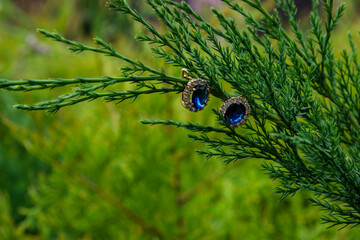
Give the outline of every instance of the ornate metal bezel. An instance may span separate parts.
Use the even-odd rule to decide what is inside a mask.
[[[239,96],[237,97],[233,97],[227,100],[221,105],[220,110],[220,111],[225,119],[225,114],[227,109],[233,104],[239,104],[239,103],[245,106],[245,114],[242,120],[239,122],[235,124],[230,124],[231,127],[235,128],[240,126],[244,124],[247,120],[250,115],[251,108],[245,97]]]
[[[210,91],[209,86],[206,80],[200,79],[193,79],[189,81],[184,90],[181,94],[181,102],[184,107],[189,110],[195,112],[200,111],[205,108],[205,107],[208,103],[210,95]],[[203,108],[197,110],[192,102],[192,93],[197,90],[204,90],[206,89],[208,93],[207,97],[206,102]]]

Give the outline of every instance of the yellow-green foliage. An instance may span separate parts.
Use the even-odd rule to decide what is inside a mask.
[[[42,91],[38,93],[22,95],[0,92],[0,239],[156,239],[157,231],[167,239],[359,239],[359,233],[348,229],[338,231],[334,229],[328,230],[319,220],[320,213],[318,209],[310,207],[303,193],[282,201],[272,192],[277,182],[271,182],[261,170],[259,160],[245,160],[226,166],[214,159],[206,161],[194,152],[197,146],[187,138],[185,130],[168,127],[152,127],[141,125],[138,120],[164,118],[211,124],[211,107],[219,106],[220,102],[212,102],[210,107],[198,114],[189,113],[181,107],[179,95],[144,96],[132,104],[126,103],[117,104],[100,102],[85,103],[64,109],[52,116],[39,112],[24,112],[10,108],[14,102],[33,102],[53,93]],[[43,15],[26,14],[6,1],[1,6],[0,15],[6,13],[0,20],[0,77],[14,79],[34,77],[38,78],[59,77],[95,77],[109,74],[119,75],[119,62],[92,54],[75,55],[65,51],[64,47],[42,39],[35,42],[47,50],[46,56],[37,52],[24,40],[35,32],[35,27],[55,28],[59,31],[66,31],[75,36],[76,29],[69,29],[68,19],[75,19],[79,10],[69,1],[49,1],[47,5],[39,10]],[[159,64],[150,58],[147,50],[133,42],[132,36],[117,34],[118,38],[112,43],[120,52],[153,65]],[[55,2],[63,2],[56,11],[57,17],[50,17],[48,9]],[[22,16],[15,20],[11,13]],[[176,76],[180,72],[175,69],[171,73]]]

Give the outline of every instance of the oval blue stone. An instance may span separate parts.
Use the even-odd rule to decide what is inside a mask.
[[[240,103],[234,103],[228,107],[225,113],[225,119],[227,119],[228,120],[230,124],[236,124],[240,122],[244,117],[246,112],[246,109],[244,105]]]
[[[205,107],[205,106],[207,102],[209,93],[208,93],[207,89],[198,89],[194,91],[193,90],[192,97],[192,102],[196,110],[200,110]]]

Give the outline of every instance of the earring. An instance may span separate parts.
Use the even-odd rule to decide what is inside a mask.
[[[233,97],[227,100],[221,105],[220,110],[220,111],[225,119],[230,125],[232,127],[238,127],[244,124],[247,120],[250,114],[251,108],[246,99],[246,98],[245,98],[241,96],[237,97]]]
[[[200,79],[194,79],[187,75],[188,71],[187,69],[182,69],[182,77],[187,79],[190,80],[185,87],[184,91],[181,94],[181,102],[184,107],[189,110],[195,112],[202,110],[207,104],[209,100],[210,91],[209,86],[206,80]]]

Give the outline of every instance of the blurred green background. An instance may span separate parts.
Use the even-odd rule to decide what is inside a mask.
[[[209,107],[195,115],[182,108],[178,95],[155,95],[141,97],[132,104],[127,102],[116,105],[99,101],[81,104],[63,109],[53,116],[42,112],[27,112],[16,110],[11,106],[17,103],[34,103],[71,90],[70,88],[32,93],[14,93],[0,92],[0,239],[157,239],[158,233],[167,239],[360,239],[359,229],[328,229],[320,221],[321,212],[306,201],[307,193],[301,193],[281,201],[274,192],[275,182],[270,181],[260,167],[261,160],[244,160],[225,166],[220,159],[206,160],[195,153],[195,149],[203,146],[186,138],[186,131],[169,127],[145,127],[138,122],[142,119],[171,119],[214,125],[211,107],[216,108],[222,103],[213,98]],[[72,54],[63,46],[36,35],[36,28],[55,29],[67,37],[90,44],[93,37],[98,35],[109,41],[123,54],[158,68],[162,67],[171,74],[178,76],[181,70],[168,67],[152,57],[148,47],[135,42],[133,35],[142,31],[141,27],[125,17],[118,15],[105,8],[105,0],[0,0],[0,78],[14,79],[31,78],[44,79],[54,77],[71,78],[75,77],[120,76],[121,61],[90,53]],[[336,47],[343,49],[347,31],[353,31],[355,41],[359,46],[358,27],[360,22],[356,13],[359,8],[355,1],[347,1],[348,9],[333,41]],[[143,1],[128,1],[156,25],[161,28]],[[198,10],[204,13],[212,24],[216,24],[206,4],[198,5]],[[304,28],[308,27],[306,6],[300,13]],[[211,1],[227,14],[232,13],[222,5]],[[269,10],[274,4],[270,1],[264,1]],[[118,89],[126,89],[129,85],[120,85]]]

